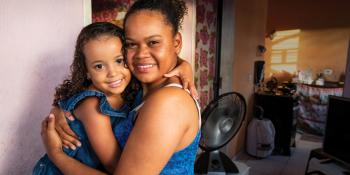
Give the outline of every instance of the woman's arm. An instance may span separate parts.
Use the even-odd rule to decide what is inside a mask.
[[[170,87],[159,90],[147,98],[145,103],[140,110],[134,127],[129,137],[118,164],[118,166],[114,174],[126,174],[130,175],[149,174],[159,174],[171,157],[175,151],[181,150],[190,144],[195,137],[198,131],[198,120],[197,109],[192,98],[188,94],[188,93],[178,88],[173,87]]]
[[[49,114],[51,115],[45,119],[42,123],[42,128],[41,132],[42,140],[44,144],[49,157],[54,163],[61,171],[62,173],[67,175],[74,174],[81,174],[97,175],[101,175],[105,174],[89,167],[70,157],[65,154],[62,149],[62,143],[58,134],[56,130],[55,129],[55,118],[53,114]]]
[[[192,68],[191,64],[187,62],[187,61],[180,58],[178,58],[177,63],[177,65],[173,70],[166,74],[164,74],[164,77],[168,77],[169,78],[173,76],[176,76],[180,78],[182,85],[184,89],[189,89],[191,94],[194,98],[198,99],[198,93],[195,86],[193,76]]]
[[[91,97],[84,100],[78,107],[74,112],[76,116],[83,124],[91,145],[99,159],[109,173],[113,173],[116,166],[120,157],[121,152],[116,139],[113,132],[111,125],[110,117],[105,115],[100,112],[99,105],[99,99],[95,97]]]

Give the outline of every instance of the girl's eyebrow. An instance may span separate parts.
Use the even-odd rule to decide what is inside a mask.
[[[101,60],[96,60],[92,62],[90,63],[93,64],[104,62]]]
[[[90,63],[92,64],[101,63],[105,61],[102,60],[96,60],[92,62]],[[114,56],[113,59],[119,58],[123,58],[124,56],[121,54]]]
[[[118,55],[113,58],[123,58],[123,55]]]

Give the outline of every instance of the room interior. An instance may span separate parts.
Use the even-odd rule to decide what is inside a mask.
[[[313,146],[303,148],[309,150],[304,152],[303,164],[296,169],[305,169],[307,156],[310,150],[321,146],[325,125],[327,102],[328,95],[342,96],[344,87],[350,28],[350,22],[347,15],[346,2],[331,3],[326,1],[320,1],[316,4],[312,2],[296,1],[285,1],[281,2],[276,0],[256,1],[224,1],[220,2],[207,0],[186,0],[189,9],[182,32],[186,41],[181,57],[185,58],[193,64],[195,82],[200,95],[199,101],[203,111],[221,94],[232,91],[241,93],[247,101],[247,114],[240,130],[233,140],[220,150],[232,158],[238,160],[245,154],[247,125],[254,115],[253,111],[256,105],[263,107],[266,116],[272,120],[276,130],[274,155],[292,157],[301,142],[306,145],[302,139],[309,137],[314,138],[309,145]],[[121,26],[122,19],[119,15],[123,15],[132,1],[120,2],[114,7],[107,3],[112,1],[92,1],[92,21],[112,21]],[[320,103],[318,111],[314,112],[316,116],[310,119],[308,115],[315,115],[301,104],[300,106],[295,103],[304,103],[308,100],[297,100],[297,94],[303,94],[305,99],[307,95],[320,96],[321,100],[311,105]],[[328,88],[317,94],[304,94],[310,91],[321,91],[309,88]],[[257,62],[263,62],[263,72],[257,72]],[[305,84],[315,84],[318,77],[323,79],[323,84],[319,84],[307,86]],[[251,174],[259,174],[260,172],[251,167]],[[260,81],[256,80],[259,73],[261,74]],[[307,79],[314,80],[309,83]],[[282,174],[287,173],[281,170]]]
[[[315,80],[323,76],[323,86],[326,84],[335,89],[341,87],[332,94],[350,97],[350,43],[350,24],[349,1],[341,0],[332,1],[322,0],[315,1],[291,0],[286,1],[270,0],[222,0],[222,7],[213,0],[185,0],[190,10],[184,22],[183,34],[186,41],[180,56],[191,62],[194,70],[196,85],[200,93],[200,102],[203,109],[220,94],[233,91],[242,94],[246,103],[246,113],[240,129],[230,142],[220,149],[224,153],[233,160],[249,166],[249,174],[266,175],[304,174],[311,150],[322,147],[322,134],[314,133],[303,135],[288,128],[287,141],[278,142],[280,150],[265,158],[257,158],[246,154],[246,141],[248,125],[255,115],[254,110],[257,102],[266,107],[265,114],[283,116],[288,112],[290,119],[295,119],[293,107],[289,97],[280,101],[279,96],[290,93],[286,89],[292,80],[302,80],[306,85],[310,79]],[[4,41],[1,45],[3,49],[0,53],[2,58],[14,58],[10,61],[2,59],[2,64],[14,67],[16,60],[24,62],[20,72],[11,72],[11,76],[1,75],[1,79],[12,83],[3,85],[0,94],[5,100],[14,97],[21,101],[1,102],[5,115],[13,117],[0,124],[1,141],[0,147],[1,163],[0,174],[26,174],[30,171],[36,159],[42,155],[44,149],[40,141],[40,122],[50,107],[54,87],[65,75],[66,70],[62,68],[69,65],[75,38],[81,27],[92,21],[109,20],[119,24],[132,0],[115,0],[120,6],[114,6],[111,0],[105,0],[113,10],[117,9],[118,13],[101,13],[89,18],[85,15],[93,13],[88,9],[94,2],[84,0],[75,2],[65,1],[52,3],[40,0],[40,5],[22,1],[0,4],[0,34]],[[255,65],[257,61],[264,61],[264,83],[255,81],[257,75]],[[288,49],[281,53],[273,49],[283,47],[275,43],[289,39],[293,42],[284,42]],[[258,91],[270,91],[268,97],[256,95]],[[13,89],[27,86],[27,90],[9,93]],[[22,52],[8,48],[23,45]],[[62,36],[54,40],[47,37],[58,33]],[[272,80],[271,75],[277,79],[277,83],[272,81],[269,89],[266,83]],[[335,165],[332,173],[344,170]],[[305,85],[305,89],[322,86]],[[31,121],[23,120],[23,116],[31,117]],[[21,20],[22,27],[12,19]],[[29,150],[23,145],[32,145],[33,149]],[[272,113],[276,108],[280,110],[276,113]],[[325,128],[324,124],[315,128]],[[26,76],[35,77],[24,80]],[[278,107],[286,101],[287,105]],[[297,127],[292,124],[287,127]],[[100,13],[102,9],[95,9]],[[19,29],[26,29],[26,33]],[[286,138],[280,135],[282,140]],[[292,49],[288,50],[290,44]],[[311,166],[310,170],[316,168]]]

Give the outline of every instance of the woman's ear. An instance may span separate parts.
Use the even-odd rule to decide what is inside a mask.
[[[181,33],[177,32],[175,35],[174,40],[174,44],[177,55],[178,54],[181,52],[182,46],[182,37]]]
[[[85,74],[87,75],[87,79],[90,80],[91,80],[91,77],[89,73]]]

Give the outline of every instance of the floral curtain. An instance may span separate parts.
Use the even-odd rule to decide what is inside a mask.
[[[92,0],[92,21],[95,22],[99,22],[106,21],[111,22],[121,27],[122,27],[122,25],[123,19],[128,8],[133,4],[134,0]]]
[[[213,98],[214,94],[213,89],[213,84],[215,73],[215,67],[216,45],[216,32],[217,28],[216,24],[217,20],[217,1],[213,0],[197,0],[196,13],[197,18],[196,35],[195,65],[195,83],[200,95],[200,105],[203,110]]]

